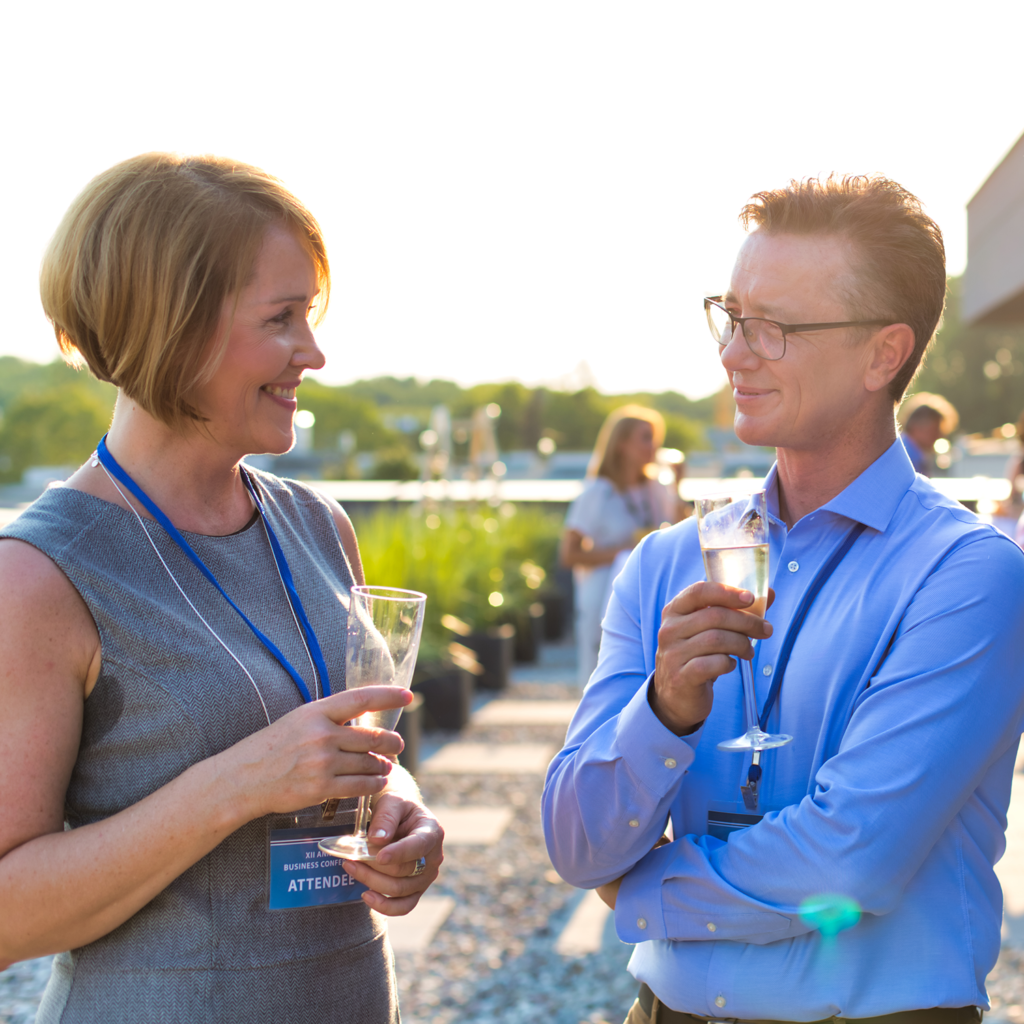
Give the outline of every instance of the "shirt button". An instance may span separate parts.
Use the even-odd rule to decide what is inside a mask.
[[[642,930],[646,929],[647,925],[646,919],[642,917],[637,919],[637,927]]]
[[[771,665],[768,665],[763,668],[763,676],[768,676],[772,674],[773,668]]]
[[[665,758],[664,763],[665,767],[669,769],[674,769],[677,765],[676,759],[670,758]]]
[[[799,563],[796,561],[790,561],[788,564],[788,570],[792,573],[796,573],[799,569]]]
[[[708,931],[713,933],[717,931],[717,926],[712,922],[708,922],[706,926]]]
[[[726,1004],[726,998],[721,994],[716,997],[715,1001],[715,1005],[720,1008],[724,1007]]]
[[[635,828],[639,826],[639,820],[634,818],[635,819],[630,819],[628,823],[630,827]]]

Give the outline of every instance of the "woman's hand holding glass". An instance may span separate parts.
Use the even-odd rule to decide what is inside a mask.
[[[388,916],[404,915],[414,908],[420,897],[437,877],[443,858],[443,829],[434,816],[418,801],[396,792],[386,792],[374,800],[373,814],[369,828],[369,840],[372,847],[379,849],[376,860],[367,862],[345,861],[345,869],[354,878],[370,888],[361,898],[373,909]]]
[[[348,690],[300,707],[219,754],[223,769],[220,773],[226,784],[234,783],[240,788],[236,798],[245,806],[247,821],[271,813],[289,813],[333,799],[344,799],[381,793],[394,766],[391,758],[397,756],[405,746],[397,732],[347,723],[367,712],[402,708],[412,701],[411,691],[384,685]]]

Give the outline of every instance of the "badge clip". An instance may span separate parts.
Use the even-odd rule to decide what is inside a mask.
[[[747,784],[740,787],[744,805],[748,811],[754,812],[758,811],[759,797],[759,784],[762,774],[762,770],[759,763],[760,757],[760,751],[754,751],[751,765],[748,771]]]

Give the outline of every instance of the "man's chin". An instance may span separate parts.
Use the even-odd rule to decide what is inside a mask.
[[[771,425],[756,418],[737,413],[734,420],[734,430],[738,439],[745,444],[758,447],[777,447],[776,432]]]

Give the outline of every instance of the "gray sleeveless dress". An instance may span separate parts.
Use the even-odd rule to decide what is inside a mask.
[[[93,943],[58,956],[37,1018],[38,1024],[334,1024],[393,1024],[399,1020],[391,954],[382,920],[361,901],[334,907],[270,912],[267,903],[268,829],[319,824],[317,807],[296,814],[258,819],[236,831],[116,930]],[[132,514],[115,505],[67,487],[48,491],[0,534],[31,543],[57,564],[80,593],[95,620],[102,645],[102,668],[97,685],[85,703],[81,745],[66,797],[66,828],[81,827],[131,806],[196,763],[222,751],[267,724],[251,682],[212,637],[175,588]],[[308,488],[261,473],[252,473],[324,653],[334,692],[344,689],[346,610],[342,602],[353,581],[328,505]],[[265,531],[258,520],[239,533],[223,537],[185,536],[235,602],[293,663],[313,693],[313,673],[276,570]],[[302,704],[296,684],[159,526],[146,519],[148,531],[186,594],[254,677],[273,721]]]

